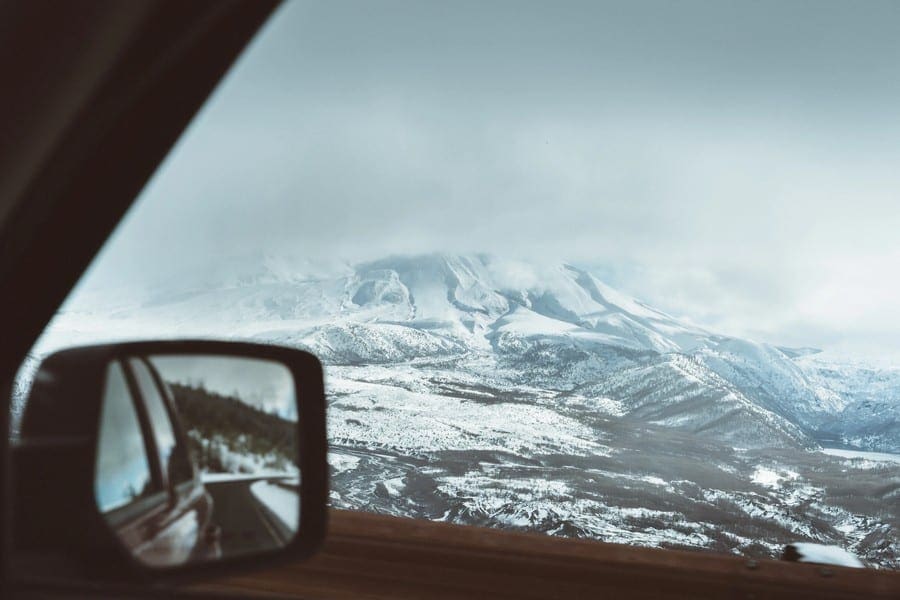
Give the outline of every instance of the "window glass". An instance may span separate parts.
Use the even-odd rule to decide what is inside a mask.
[[[334,507],[655,547],[696,549],[753,557],[778,557],[793,543],[827,546],[822,555],[849,553],[878,568],[900,568],[900,251],[900,152],[899,3],[593,1],[441,3],[391,0],[284,3],[182,137],[35,349],[36,357],[62,345],[119,337],[239,337],[309,349],[325,363]]]
[[[171,483],[176,483],[189,479],[193,475],[184,448],[179,448],[172,422],[163,397],[158,386],[145,362],[138,359],[130,359],[129,363],[132,369],[145,404],[159,455],[160,463]]]
[[[133,399],[129,391],[121,365],[114,363],[108,368],[102,407],[98,446],[95,485],[95,493],[100,510],[106,512],[126,505],[155,491],[152,479],[143,436]]]

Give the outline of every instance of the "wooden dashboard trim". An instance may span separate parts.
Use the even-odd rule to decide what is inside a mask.
[[[193,590],[225,594],[255,594],[272,597],[333,598],[607,598],[780,598],[801,599],[900,598],[900,572],[896,572],[748,559],[713,553],[647,548],[391,517],[360,512],[331,510],[328,536],[321,552],[309,560],[194,586]]]

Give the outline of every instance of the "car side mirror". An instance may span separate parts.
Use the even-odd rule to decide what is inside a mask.
[[[168,341],[115,344],[68,349],[47,357],[36,372],[21,425],[21,439],[14,450],[15,542],[17,552],[33,555],[77,557],[79,571],[93,577],[172,579],[218,570],[232,574],[236,568],[310,556],[322,542],[326,527],[327,471],[323,376],[319,360],[304,351],[266,345],[204,341]]]

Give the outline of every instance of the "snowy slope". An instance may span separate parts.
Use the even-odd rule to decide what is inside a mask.
[[[816,388],[834,396],[837,409],[824,418],[820,426],[823,434],[843,445],[864,449],[895,453],[900,453],[900,368],[892,365],[875,365],[859,361],[841,360],[815,355],[807,355],[796,362]]]
[[[803,370],[782,350],[773,346],[735,338],[726,338],[701,348],[695,354],[698,360],[746,394],[751,396],[762,406],[789,419],[806,429],[813,429],[828,415],[835,414],[844,408],[845,404],[840,398],[821,389],[807,377]]]
[[[667,354],[657,359],[613,374],[597,385],[591,387],[589,392],[621,401],[628,411],[629,417],[653,424],[683,429],[724,441],[735,447],[799,447],[811,445],[800,430],[786,419],[758,405],[730,383],[708,368],[699,359],[679,354]]]

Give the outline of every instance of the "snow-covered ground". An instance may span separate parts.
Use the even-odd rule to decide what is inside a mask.
[[[839,547],[818,544],[804,543],[794,543],[792,545],[796,550],[800,557],[800,562],[807,562],[837,565],[854,568],[863,568],[865,565],[856,557]]]
[[[900,463],[900,454],[896,454],[850,450],[830,448],[823,448],[822,451],[825,454],[851,459],[858,459],[862,461],[866,461],[872,463],[880,463],[889,462]]]
[[[250,489],[255,499],[259,502],[275,516],[288,531],[297,531],[299,518],[299,503],[298,480],[281,481],[265,480],[251,484]]]
[[[484,451],[503,451],[525,456],[550,451],[572,454],[600,454],[609,452],[595,432],[580,423],[549,408],[527,404],[502,402],[480,403],[433,393],[414,392],[392,385],[365,383],[355,380],[329,377],[328,392],[335,397],[330,406],[328,426],[330,438],[337,443],[348,440],[374,448],[390,447],[412,453],[443,450]],[[384,418],[359,420],[351,416],[356,413],[365,413],[376,406]]]
[[[260,471],[255,473],[213,473],[205,472],[201,474],[201,479],[203,483],[214,483],[240,481],[250,481],[262,478],[276,478],[293,481],[300,481],[295,473],[288,473],[281,471]]]
[[[751,478],[751,482],[770,488],[778,488],[782,480],[792,481],[798,478],[797,473],[787,470],[775,470],[771,468],[761,467],[757,467]]]

